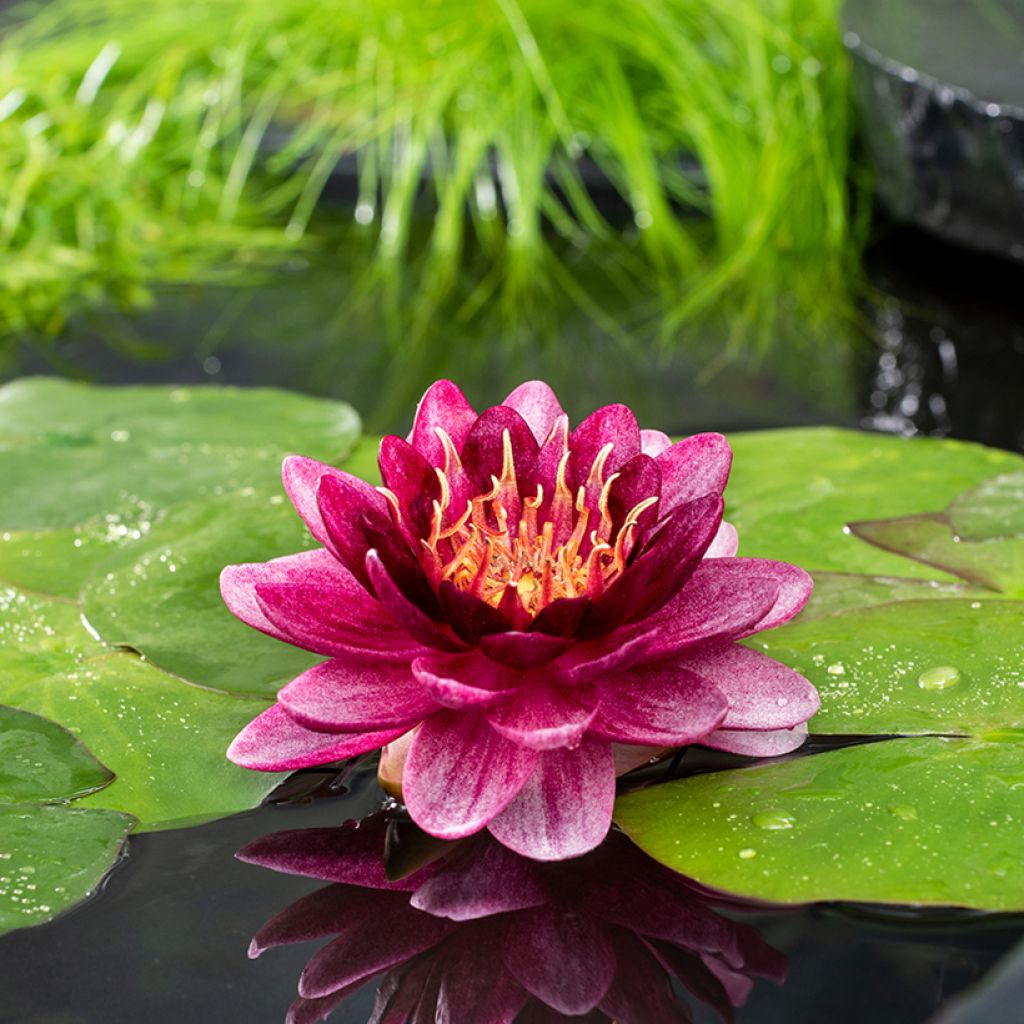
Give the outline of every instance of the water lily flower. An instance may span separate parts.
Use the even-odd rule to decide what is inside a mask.
[[[291,770],[385,748],[381,772],[400,781],[404,801],[417,824],[433,836],[454,840],[487,828],[501,843],[526,856],[551,860],[577,856],[597,846],[610,827],[617,768],[651,750],[697,743],[750,756],[776,755],[800,746],[819,698],[800,674],[736,641],[787,621],[803,607],[813,586],[807,573],[787,563],[736,557],[737,532],[721,518],[732,452],[721,434],[699,434],[674,444],[661,432],[641,430],[627,406],[601,407],[573,429],[549,386],[530,381],[478,416],[456,385],[442,380],[425,392],[408,438],[384,437],[379,451],[381,488],[314,460],[293,457],[284,462],[284,486],[321,548],[263,563],[228,566],[221,576],[221,593],[234,615],[267,634],[328,657],[281,689],[277,702],[242,731],[227,752],[234,762],[257,770]]]
[[[258,931],[249,948],[253,959],[269,948],[317,939],[330,939],[308,962],[299,981],[299,995],[289,1010],[287,1024],[310,1024],[323,1019],[374,978],[379,981],[372,1021],[396,1024],[441,1020],[454,1024],[549,1024],[584,1020],[593,1024],[684,1024],[692,1018],[686,1003],[672,990],[672,977],[729,1023],[759,977],[782,983],[787,960],[750,926],[717,913],[715,897],[646,856],[621,833],[613,831],[599,848],[571,862],[542,863],[516,855],[484,833],[449,848],[425,866],[398,880],[388,878],[383,864],[390,816],[385,812],[340,827],[292,830],[261,837],[236,854],[244,862],[332,883],[288,906]]]

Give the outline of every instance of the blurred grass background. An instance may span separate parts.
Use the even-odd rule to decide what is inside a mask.
[[[686,346],[712,323],[709,363],[725,354],[826,343],[850,321],[864,231],[851,198],[851,115],[836,0],[591,0],[583,5],[562,0],[199,0],[52,0],[7,11],[0,63],[0,349],[12,339],[58,337],[71,319],[99,310],[138,311],[168,286],[270,283],[312,261],[338,264],[338,308],[345,324],[370,307],[394,343],[422,361],[454,331],[513,344],[576,311],[608,334]],[[323,203],[324,190],[344,195],[344,203]],[[340,328],[335,344],[359,344]]]

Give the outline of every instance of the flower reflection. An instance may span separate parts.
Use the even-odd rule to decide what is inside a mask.
[[[290,905],[260,929],[249,948],[252,958],[275,946],[330,937],[304,968],[287,1024],[309,1024],[323,1019],[373,977],[380,979],[371,1024],[534,1024],[566,1020],[628,1024],[680,1024],[691,1019],[688,1004],[677,988],[713,1006],[726,1022],[746,999],[756,976],[782,982],[786,960],[750,927],[717,913],[712,898],[643,854],[623,834],[612,832],[601,847],[575,860],[544,864],[517,855],[484,833],[463,842],[427,845],[414,872],[397,879],[387,878],[385,850],[401,828],[413,829],[385,811],[364,821],[335,828],[288,831],[263,837],[238,852],[240,860],[333,883]]]

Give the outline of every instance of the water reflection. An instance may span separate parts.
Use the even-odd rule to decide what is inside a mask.
[[[690,1000],[706,1002],[727,1022],[749,994],[756,976],[781,984],[786,970],[786,958],[749,926],[721,914],[716,900],[644,855],[623,835],[613,832],[601,847],[580,859],[558,863],[537,863],[512,853],[483,833],[459,843],[440,843],[421,834],[397,812],[387,811],[337,828],[294,830],[268,835],[244,847],[237,856],[246,862],[331,883],[285,908],[257,932],[249,951],[253,958],[272,947],[318,939],[330,939],[305,965],[287,1024],[311,1024],[324,1018],[372,980],[378,985],[370,1024],[541,1024],[565,1020],[630,1024],[679,1024],[691,1020]]]

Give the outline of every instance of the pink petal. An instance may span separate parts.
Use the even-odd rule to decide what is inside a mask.
[[[716,433],[705,433],[692,436],[681,441],[659,454],[656,461],[662,474],[662,496],[660,513],[664,515],[680,504],[711,494],[722,495],[728,479],[732,457],[731,449],[725,437]]]
[[[609,989],[616,972],[616,959],[612,944],[606,930],[588,912],[548,906],[520,913],[510,920],[503,945],[502,958],[509,972],[529,991],[555,1010],[571,1016],[586,1014],[598,1004]]]
[[[776,730],[787,729],[805,722],[817,712],[820,702],[818,694],[813,685],[800,674],[762,653],[737,644],[730,644],[713,650],[700,650],[686,657],[681,663],[715,685],[726,696],[729,710],[723,724],[726,729]]]
[[[313,956],[302,973],[299,984],[299,994],[305,998],[318,998],[398,964],[402,964],[418,954],[439,944],[455,927],[454,923],[415,911],[406,905],[403,912],[387,913],[390,908],[382,903],[377,914],[354,918],[344,922],[338,937]]]
[[[641,452],[640,431],[635,416],[626,405],[617,404],[601,407],[580,423],[570,435],[569,446],[571,453],[568,469],[569,485],[574,489],[585,483],[599,453],[610,442],[613,447],[604,465],[605,480]]]
[[[377,490],[352,476],[323,474],[317,482],[314,498],[325,543],[363,584],[367,584],[364,562],[365,553],[371,545],[364,528],[367,523],[375,524],[378,532],[384,531],[395,532],[385,499]]]
[[[496,706],[515,694],[520,683],[515,674],[475,652],[469,652],[463,655],[430,655],[418,658],[412,664],[413,673],[434,701],[445,707],[457,710],[480,710]]]
[[[383,438],[380,445],[378,462],[384,486],[396,496],[401,513],[401,527],[403,534],[410,543],[418,543],[419,538],[429,536],[434,501],[440,498],[441,490],[436,470],[419,452],[403,439],[390,435]]]
[[[292,642],[290,631],[284,630],[269,619],[257,599],[256,585],[309,585],[323,590],[338,607],[338,612],[333,618],[341,631],[341,621],[347,621],[346,638],[358,643],[358,638],[370,637],[379,632],[394,633],[395,622],[378,603],[369,598],[362,585],[329,551],[318,549],[275,559],[265,563],[248,563],[226,566],[220,577],[220,590],[225,603],[235,616],[252,627],[286,642]]]
[[[603,595],[595,601],[583,627],[591,636],[606,633],[623,621],[634,622],[647,617],[670,600],[683,586],[701,560],[718,529],[723,507],[722,499],[716,495],[709,495],[679,507],[646,538],[641,552]]]
[[[794,616],[808,601],[814,582],[804,570],[787,563],[761,559],[722,557],[703,561],[686,584],[673,599],[648,620],[648,624],[658,630],[675,630],[674,621],[679,618],[694,619],[693,601],[720,601],[733,607],[731,594],[741,601],[735,605],[737,610],[754,606],[746,595],[749,588],[756,586],[760,594],[766,585],[774,586],[778,592],[776,599],[765,611],[763,615],[735,634],[736,638],[747,636],[782,624]],[[712,598],[712,592],[721,596]]]
[[[459,638],[469,644],[475,644],[487,633],[503,633],[509,631],[511,624],[502,612],[470,593],[459,589],[449,580],[442,580],[439,590],[440,603],[448,623]]]
[[[737,530],[732,524],[724,521],[720,524],[719,529],[712,542],[705,554],[705,558],[733,557],[737,554],[739,542]]]
[[[393,912],[407,904],[408,897],[403,893],[383,893],[354,886],[338,884],[321,888],[294,902],[261,927],[253,938],[249,948],[249,958],[254,959],[270,948],[322,938],[335,934],[348,922],[361,919],[374,919],[389,909]]]
[[[519,1015],[530,995],[509,975],[499,957],[481,953],[501,933],[499,926],[482,935],[472,929],[463,929],[444,945],[442,961],[437,972],[440,979],[435,1008],[426,1008],[422,1001],[417,1008],[418,1017],[406,1019],[403,1024],[508,1024],[521,1020]]]
[[[779,586],[775,579],[750,572],[739,578],[734,560],[712,559],[701,562],[687,582],[669,604],[646,622],[637,624],[651,639],[651,658],[657,657],[713,640],[729,640],[750,636],[778,602]]]
[[[420,726],[413,740],[404,771],[403,792],[408,809],[414,821],[428,833],[444,839],[462,838],[477,832],[507,807],[532,773],[540,754],[520,747],[494,732],[482,714],[446,711],[433,714]]]
[[[301,584],[255,583],[256,603],[267,621],[276,630],[274,634],[299,647],[333,657],[357,656],[373,651],[386,652],[409,660],[424,649],[399,628],[381,605],[364,592],[354,601],[349,592],[311,582]],[[366,617],[367,621],[352,623],[345,618],[353,615]]]
[[[526,422],[518,412],[506,406],[495,406],[482,413],[470,431],[461,452],[462,463],[468,476],[476,485],[480,494],[491,489],[492,477],[501,478],[504,460],[504,436],[507,432],[510,438],[517,480],[522,484],[533,476],[540,446]],[[515,525],[519,520],[519,509],[508,508],[509,520]]]
[[[548,902],[548,895],[538,881],[531,862],[505,848],[485,834],[479,838],[465,855],[446,860],[427,881],[420,885],[411,899],[411,905],[427,913],[457,921],[466,921],[541,906]]]
[[[644,429],[640,431],[641,441],[641,452],[655,458],[674,444],[668,435],[658,430]]]
[[[394,883],[386,878],[384,866],[384,848],[388,821],[385,815],[378,813],[360,822],[352,821],[336,827],[292,829],[263,836],[248,844],[234,855],[238,860],[274,871],[365,888],[415,891],[430,875],[430,868],[418,871]]]
[[[726,699],[713,684],[693,672],[671,665],[641,666],[623,674],[603,680],[599,686],[601,701],[597,716],[591,727],[591,734],[621,743],[670,747],[697,742],[717,728],[726,717],[728,706]]]
[[[549,684],[537,680],[522,688],[512,697],[487,713],[488,720],[492,727],[503,736],[521,746],[538,751],[547,751],[565,747],[576,748],[597,713],[597,700],[592,688],[583,686],[567,687]]]
[[[330,548],[333,543],[320,511],[317,494],[321,481],[327,477],[343,485],[355,500],[360,499],[365,503],[383,502],[382,498],[370,484],[334,467],[300,456],[289,456],[284,461],[282,469],[283,484],[294,506],[314,537],[322,544]]]
[[[805,723],[792,728],[768,731],[745,731],[720,729],[701,740],[702,745],[729,752],[752,757],[769,757],[782,755],[798,749],[804,743],[808,731]]]
[[[437,705],[421,682],[414,676],[409,663],[391,655],[351,652],[347,657],[326,661],[301,674],[278,693],[278,702],[294,720],[310,728],[328,731],[363,732],[402,727],[406,729],[437,709]]]
[[[629,461],[618,471],[618,475],[609,488],[608,507],[616,534],[625,522],[628,516],[639,503],[651,497],[659,498],[661,485],[660,473],[654,460],[650,456],[639,454]],[[657,503],[640,514],[638,529],[641,535],[660,515]],[[596,521],[597,510],[596,501],[593,513]]]
[[[570,638],[553,636],[540,632],[526,632],[511,631],[482,636],[479,641],[480,650],[490,659],[503,665],[522,670],[537,668],[551,661],[565,651],[572,642]]]
[[[226,752],[228,759],[243,767],[265,771],[289,771],[345,759],[377,749],[399,737],[405,730],[396,729],[360,734],[342,734],[319,732],[306,728],[293,720],[280,705],[274,705],[255,719],[238,734]]]
[[[586,735],[577,749],[552,750],[539,755],[535,770],[515,798],[489,825],[490,831],[503,845],[530,858],[544,861],[561,860],[582,855],[597,846],[605,837],[610,826],[615,793],[615,768],[610,743]]]
[[[395,583],[377,552],[371,549],[366,556],[366,567],[369,578],[377,597],[404,631],[420,643],[435,649],[450,651],[462,649],[463,645],[448,633],[410,600]]]
[[[559,417],[564,415],[559,400],[550,386],[541,381],[530,381],[522,384],[513,390],[501,404],[518,412],[526,422],[539,445],[546,441]]]
[[[460,389],[451,381],[439,380],[428,388],[417,407],[413,427],[407,439],[434,467],[443,468],[445,464],[444,448],[436,432],[437,427],[444,429],[452,440],[457,451],[461,449],[477,417],[475,412]]]
[[[613,933],[614,951],[619,966],[612,983],[600,1004],[601,1011],[618,1024],[690,1024],[692,1017],[688,1008],[677,1000],[668,976],[659,962],[639,938],[624,931],[617,931]]]

